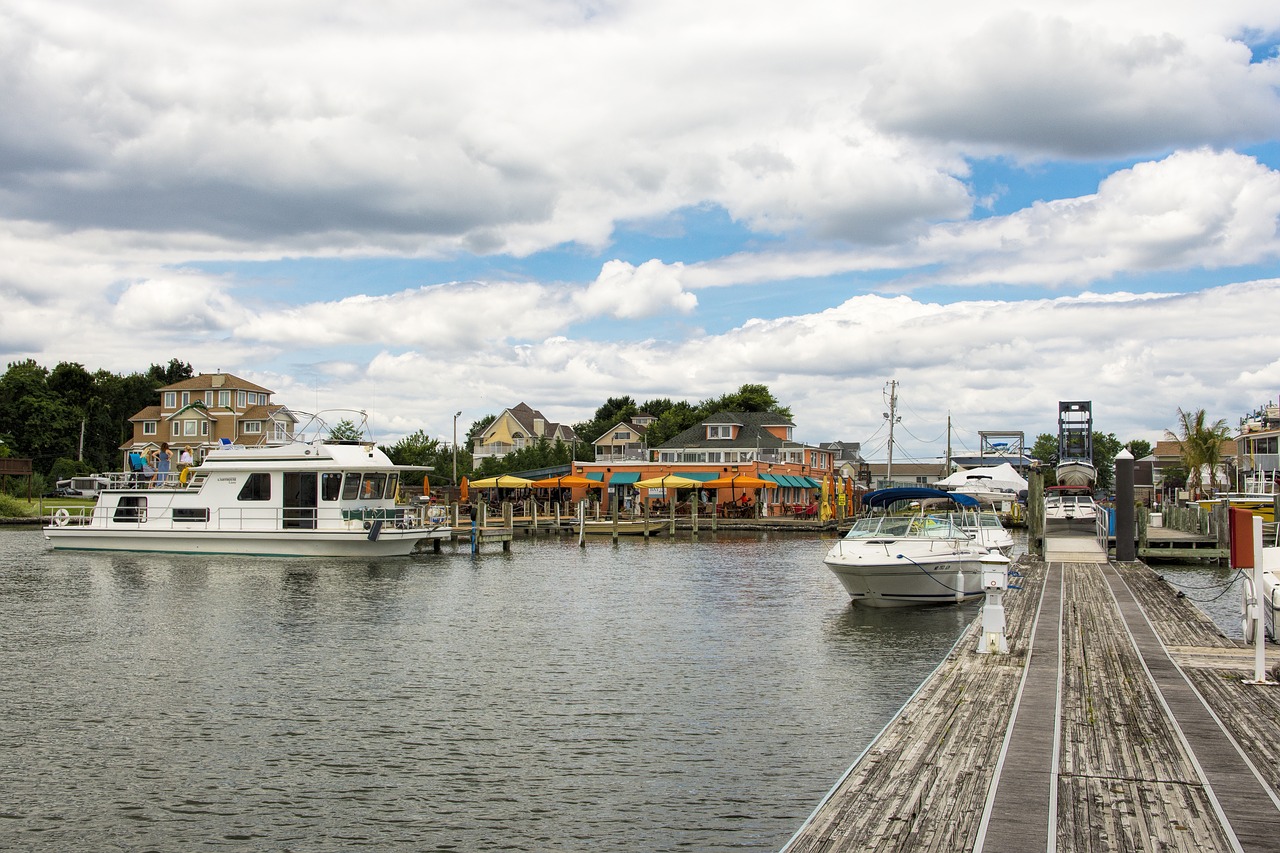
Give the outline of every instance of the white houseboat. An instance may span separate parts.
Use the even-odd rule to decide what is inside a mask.
[[[64,549],[276,556],[378,557],[409,554],[428,540],[448,538],[452,533],[442,514],[436,515],[429,506],[402,506],[397,501],[402,473],[408,469],[393,464],[373,443],[323,440],[279,446],[241,446],[228,443],[211,451],[199,466],[147,477],[139,473],[111,473],[94,506],[78,512],[59,509],[43,533],[53,549]]]

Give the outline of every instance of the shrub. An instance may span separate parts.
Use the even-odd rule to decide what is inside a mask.
[[[0,517],[27,517],[33,514],[33,510],[25,501],[19,500],[8,495],[0,494]]]

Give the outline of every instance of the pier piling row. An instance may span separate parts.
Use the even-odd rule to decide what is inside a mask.
[[[1049,549],[1048,560],[1022,557],[1016,565],[1018,592],[1004,596],[1009,654],[978,654],[974,649],[980,621],[974,621],[938,669],[832,789],[785,847],[785,853],[856,851],[1138,851],[1280,851],[1280,688],[1245,684],[1253,674],[1253,650],[1225,637],[1195,606],[1141,562],[1108,562],[1104,556]],[[1267,667],[1276,667],[1280,655],[1269,649]]]

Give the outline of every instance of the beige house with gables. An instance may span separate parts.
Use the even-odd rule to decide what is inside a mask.
[[[231,374],[219,372],[199,375],[161,388],[159,405],[147,407],[130,418],[133,428],[133,438],[120,446],[126,455],[130,452],[144,452],[166,441],[175,452],[189,446],[198,463],[210,448],[226,442],[244,445],[276,445],[291,442],[297,420],[286,407],[272,402],[272,391]]]
[[[540,412],[522,402],[514,407],[505,410],[474,439],[472,452],[475,464],[488,457],[500,457],[532,445],[544,436],[552,443],[558,440],[568,444],[576,444],[577,437],[571,426],[550,421]]]

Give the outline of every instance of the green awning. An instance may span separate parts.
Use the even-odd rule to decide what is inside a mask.
[[[609,481],[609,485],[614,485],[629,484],[637,482],[640,478],[639,472],[621,472],[612,475]]]
[[[761,473],[757,475],[762,479],[773,483],[777,485],[781,485],[778,476],[767,473]]]
[[[820,489],[822,486],[822,481],[809,477],[803,479],[806,479],[810,485],[811,488],[816,488]]]
[[[674,472],[684,477],[705,482],[710,480],[717,479],[720,475],[715,472]]]
[[[585,472],[583,476],[588,479],[599,481],[603,481],[603,472],[592,471],[590,472]]]

